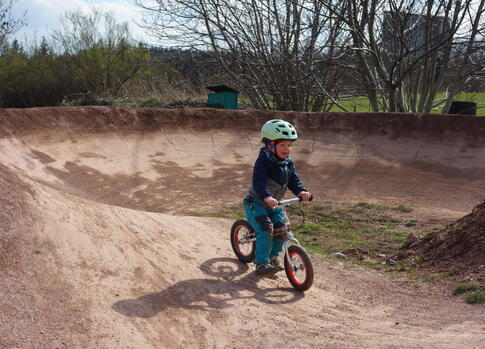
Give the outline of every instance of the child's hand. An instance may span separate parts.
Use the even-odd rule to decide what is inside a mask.
[[[308,201],[310,200],[312,196],[310,192],[303,191],[298,194],[298,195],[302,200],[303,201]]]
[[[274,208],[274,207],[278,206],[278,201],[272,197],[270,196],[269,196],[265,198],[264,201],[270,208]]]

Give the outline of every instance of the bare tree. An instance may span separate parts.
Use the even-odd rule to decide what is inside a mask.
[[[78,72],[78,77],[83,83],[86,91],[100,95],[115,97],[119,94],[123,86],[138,73],[145,63],[148,56],[145,49],[133,47],[127,23],[117,23],[110,12],[103,13],[93,8],[90,14],[85,15],[79,11],[66,12],[63,19],[64,28],[54,32],[53,37],[59,44],[61,49],[72,58]]]
[[[161,40],[162,44],[201,48],[215,52],[218,62],[239,86],[249,97],[255,107],[269,109],[311,111],[326,109],[339,77],[339,66],[330,64],[331,58],[339,55],[339,49],[342,45],[342,29],[339,23],[341,19],[328,15],[329,11],[318,1],[298,0],[159,0],[136,0],[136,4],[146,11],[145,26],[150,32]],[[337,0],[327,0],[332,4]]]
[[[447,85],[447,96],[442,109],[443,113],[448,112],[455,96],[460,92],[464,90],[477,79],[485,79],[485,73],[485,1],[481,0],[480,2],[471,6],[467,10],[467,26],[463,33],[455,40],[456,44],[453,47],[453,53],[449,63],[449,74],[453,82]]]
[[[25,12],[20,18],[15,18],[12,12],[13,6],[16,0],[0,0],[0,48],[4,47],[7,42],[9,37],[16,32],[19,28],[25,24],[24,20],[25,16]]]
[[[362,88],[366,89],[373,111],[399,111],[430,112],[436,105],[438,91],[448,91],[442,112],[447,112],[452,100],[476,74],[483,74],[483,41],[485,16],[483,16],[485,0],[426,0],[345,0],[335,3],[319,0],[323,7],[340,20],[351,36],[347,49],[347,54],[343,64],[361,75]]]

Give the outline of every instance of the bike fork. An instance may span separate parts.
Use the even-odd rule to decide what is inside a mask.
[[[296,238],[295,239],[290,229],[290,231],[288,231],[288,237],[286,241],[284,242],[283,249],[285,252],[285,257],[291,269],[291,270],[296,271],[289,254],[289,246],[290,246],[292,242],[298,245],[300,245],[299,241]]]

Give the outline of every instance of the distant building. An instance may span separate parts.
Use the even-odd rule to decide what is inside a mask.
[[[388,53],[392,55],[411,54],[419,57],[425,54],[429,48],[425,48],[427,28],[429,25],[429,42],[430,48],[435,47],[448,38],[450,34],[450,23],[443,17],[426,17],[428,16],[409,13],[402,13],[386,11],[384,15],[383,28],[383,46]],[[440,49],[441,54],[444,50],[443,45]]]

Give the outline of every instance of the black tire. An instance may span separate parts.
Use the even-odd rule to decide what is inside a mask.
[[[243,263],[249,263],[254,261],[255,255],[255,241],[245,242],[241,243],[242,240],[252,239],[255,238],[255,233],[249,222],[244,219],[240,219],[235,222],[232,227],[230,236],[231,244],[233,250],[238,259]]]
[[[288,252],[293,264],[296,269],[292,269],[285,255],[284,261],[285,271],[289,281],[296,290],[302,292],[308,290],[312,286],[314,278],[314,273],[312,263],[310,258],[307,252],[301,246],[293,245],[288,248]]]

